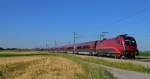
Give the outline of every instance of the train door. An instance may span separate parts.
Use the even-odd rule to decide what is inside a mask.
[[[97,53],[96,49],[98,41],[95,41],[93,51],[94,49],[93,54],[93,55],[97,55]]]

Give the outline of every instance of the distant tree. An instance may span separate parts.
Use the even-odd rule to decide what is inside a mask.
[[[31,51],[31,49],[23,48],[6,48],[6,50],[17,51]]]
[[[0,50],[6,50],[4,48],[0,47]]]
[[[17,48],[6,48],[6,50],[17,50]]]

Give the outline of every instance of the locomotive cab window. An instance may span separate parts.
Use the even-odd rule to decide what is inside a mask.
[[[126,46],[136,46],[136,42],[135,39],[134,39],[130,37],[129,37],[125,39],[125,42]]]

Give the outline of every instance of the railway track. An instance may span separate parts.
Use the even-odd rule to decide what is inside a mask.
[[[114,61],[115,63],[115,61],[122,62],[128,62],[140,64],[144,66],[150,66],[150,57],[145,58],[147,57],[136,57],[136,59],[117,59],[110,57],[103,57],[93,56],[81,55],[77,55],[82,57],[83,56],[91,57],[99,59],[102,59],[110,61]]]
[[[138,61],[145,62],[149,62],[150,64],[150,57],[137,57],[136,60]]]

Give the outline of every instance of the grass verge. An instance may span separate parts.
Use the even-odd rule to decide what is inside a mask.
[[[146,67],[142,65],[135,63],[128,62],[118,61],[110,61],[102,59],[98,59],[93,57],[81,57],[77,56],[69,55],[68,56],[63,54],[50,54],[53,55],[63,56],[72,57],[77,57],[74,59],[77,59],[91,63],[99,64],[111,67],[118,68],[126,70],[135,71],[139,72],[150,73],[150,67],[148,66]]]
[[[113,79],[114,79],[113,75],[111,74],[107,71],[105,71],[107,70],[95,64],[92,64],[89,62],[82,60],[78,57],[71,55],[57,54],[55,54],[56,56],[61,56],[68,59],[73,61],[77,63],[82,65],[82,69],[83,67],[85,71],[85,74],[81,76],[83,77],[81,78],[80,77],[79,75],[79,78],[76,79]],[[55,55],[53,54],[50,55]]]

